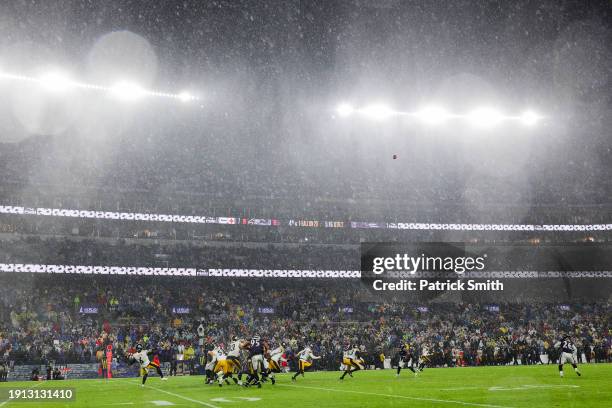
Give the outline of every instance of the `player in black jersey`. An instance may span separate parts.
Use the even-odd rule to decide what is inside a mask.
[[[247,379],[247,385],[255,385],[259,388],[261,388],[261,383],[259,375],[264,372],[264,344],[261,340],[260,336],[256,335],[252,337],[248,346],[249,348],[249,369],[250,373]]]
[[[563,339],[555,344],[555,348],[560,348],[561,350],[559,361],[559,371],[560,377],[564,377],[563,366],[566,363],[570,363],[578,376],[582,376],[577,366],[577,360],[576,356],[577,352],[577,348],[576,347],[569,336],[565,336]]]
[[[417,372],[413,366],[415,362],[413,354],[408,343],[407,343],[401,347],[398,353],[398,361],[396,377],[399,376],[402,368],[407,368],[412,371],[417,376]]]

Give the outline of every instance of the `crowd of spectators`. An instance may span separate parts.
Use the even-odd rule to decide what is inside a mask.
[[[198,270],[238,269],[247,270],[361,271],[362,253],[359,245],[295,244],[291,243],[221,242],[121,239],[116,239],[44,236],[16,236],[0,236],[0,264],[71,265],[76,266],[166,268],[194,268]],[[471,242],[466,250],[480,251],[487,254],[486,271],[539,271],[543,272],[562,270],[578,272],[589,271],[602,271],[599,277],[603,277],[608,269],[607,261],[612,255],[610,246],[605,243],[576,243],[573,247],[564,242],[551,244],[529,243],[510,245],[505,242]],[[413,244],[414,251],[423,251],[418,242]],[[579,255],[576,248],[584,248]],[[566,263],[560,264],[560,259],[566,259]]]
[[[118,240],[51,238],[41,238],[37,236],[30,236],[18,239],[1,240],[0,263],[27,263],[61,265],[94,265],[160,267],[236,268],[253,269],[299,269],[322,270],[358,270],[360,266],[358,247],[311,245],[290,245],[274,246],[269,244],[247,245],[205,245],[186,241],[172,242],[163,244],[150,241],[127,242],[123,240]]]
[[[258,334],[272,342],[287,342],[290,362],[295,351],[305,344],[312,344],[315,354],[324,356],[316,367],[320,369],[337,369],[344,344],[360,344],[369,364],[376,364],[381,353],[393,359],[401,343],[409,342],[418,349],[426,345],[433,352],[432,366],[443,366],[547,362],[539,357],[546,354],[552,362],[557,354],[553,344],[565,333],[573,336],[582,355],[590,362],[610,361],[612,343],[611,310],[608,302],[576,301],[570,304],[555,304],[553,295],[521,303],[512,302],[497,304],[499,310],[491,309],[489,303],[477,302],[374,298],[355,281],[325,281],[299,280],[294,282],[247,279],[240,280],[216,279],[198,281],[194,279],[96,276],[90,277],[8,274],[0,278],[0,357],[15,364],[42,363],[95,362],[96,351],[111,343],[118,355],[138,342],[157,349],[162,362],[175,362],[178,354],[182,355],[190,369],[195,370],[207,350],[214,344],[228,341],[231,335],[246,337]],[[523,285],[546,287],[547,283],[527,282]]]

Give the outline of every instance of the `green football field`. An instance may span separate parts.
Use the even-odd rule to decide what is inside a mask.
[[[556,365],[534,366],[427,369],[416,377],[408,370],[397,379],[394,370],[357,372],[353,377],[339,382],[339,372],[308,372],[296,382],[291,382],[289,375],[278,375],[276,386],[266,383],[261,389],[232,386],[203,385],[203,376],[172,377],[163,383],[158,377],[149,377],[146,387],[141,387],[139,378],[127,378],[108,380],[72,380],[51,382],[13,382],[0,384],[1,396],[0,407],[14,406],[69,407],[151,407],[162,406],[223,408],[228,407],[271,408],[276,407],[315,408],[334,407],[559,407],[612,407],[612,364],[581,365],[582,377],[577,377],[570,366],[566,367],[565,378],[560,380]],[[19,402],[6,400],[7,388],[29,388],[40,389],[56,387],[73,387],[76,398],[71,402]]]

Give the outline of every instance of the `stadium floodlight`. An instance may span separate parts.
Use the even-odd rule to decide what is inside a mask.
[[[434,106],[428,106],[416,112],[415,115],[419,120],[426,124],[431,125],[438,125],[443,123],[450,119],[451,115],[444,109],[440,107]]]
[[[537,123],[541,118],[538,114],[532,111],[524,111],[519,117],[519,121],[520,119],[521,123],[527,126],[533,126],[537,124]]]
[[[396,114],[396,112],[387,106],[382,104],[374,104],[365,107],[359,110],[360,113],[369,118],[375,120],[383,120],[388,118]]]
[[[341,117],[347,117],[354,113],[355,110],[353,106],[347,103],[341,103],[336,109],[337,114]]]
[[[131,101],[139,99],[145,95],[146,91],[142,87],[137,84],[129,82],[123,81],[114,85],[110,88],[110,92],[115,98],[126,101]]]
[[[38,77],[38,81],[45,90],[53,92],[64,92],[74,86],[73,82],[66,75],[59,72],[49,72]]]
[[[0,71],[0,80],[8,80],[18,82],[23,82],[36,85],[46,90],[54,92],[64,92],[70,89],[75,88],[104,93],[109,94],[117,99],[127,101],[131,101],[139,99],[144,96],[166,98],[178,100],[185,102],[199,100],[199,98],[186,91],[181,92],[177,94],[146,89],[135,83],[127,81],[121,81],[112,86],[107,86],[76,81],[59,71],[49,72],[37,77],[20,74],[16,74],[4,71]]]
[[[467,117],[470,122],[475,126],[484,128],[488,128],[493,127],[501,122],[505,117],[497,110],[493,108],[483,107],[482,108],[478,108],[469,113]]]
[[[196,99],[195,97],[188,92],[186,91],[181,91],[177,96],[178,99],[183,102],[188,102],[193,100]]]

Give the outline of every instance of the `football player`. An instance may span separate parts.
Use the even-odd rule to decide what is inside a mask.
[[[414,360],[412,352],[408,343],[407,343],[399,349],[398,358],[398,363],[396,377],[399,377],[402,368],[407,368],[413,372],[416,377],[417,371],[413,368]]]
[[[286,344],[283,341],[280,345],[269,352],[269,358],[267,359],[268,367],[268,375],[272,383],[275,384],[275,373],[281,373],[281,365],[283,361],[287,360],[283,358],[283,354],[285,351]]]
[[[155,369],[161,380],[167,380],[167,377],[164,377],[161,369],[159,365],[155,362],[151,362],[148,356],[152,351],[150,350],[145,350],[141,344],[136,344],[136,352],[129,356],[131,364],[135,363],[134,362],[139,364],[141,372],[143,376],[141,385],[143,388],[148,377],[148,369]]]
[[[224,382],[229,385],[230,384],[229,379],[233,379],[234,383],[238,384],[238,380],[233,377],[234,369],[234,364],[233,360],[227,358],[223,349],[223,345],[221,343],[216,353],[216,362],[215,366],[213,370],[216,376],[219,387],[222,387]]]
[[[251,338],[249,346],[249,369],[250,373],[247,379],[247,384],[251,385],[255,385],[259,388],[261,388],[261,383],[259,375],[264,372],[264,357],[265,349],[264,344],[261,340],[260,335],[256,335]]]
[[[220,356],[224,354],[223,350],[219,347],[214,347],[213,349],[207,352],[207,362],[205,366],[206,384],[213,384],[214,382],[215,371],[214,371]]]
[[[242,385],[242,381],[241,381],[243,373],[241,361],[241,351],[246,344],[246,342],[244,339],[240,339],[234,335],[231,339],[229,347],[229,351],[226,358],[231,361],[234,369],[234,373],[238,373],[238,381],[239,385]]]
[[[229,346],[229,350],[227,354],[227,359],[232,360],[234,365],[239,368],[240,364],[240,351],[244,344],[244,340],[240,339],[235,335],[231,337],[231,341]]]
[[[320,359],[321,357],[314,355],[312,350],[310,346],[306,346],[305,348],[297,353],[298,357],[298,369],[296,373],[292,377],[292,381],[296,381],[297,376],[301,374],[303,377],[305,369],[306,369],[312,365],[312,360]]]
[[[242,384],[242,376],[245,375],[250,376],[250,361],[249,357],[250,353],[249,348],[250,350],[250,341],[242,340],[240,346],[241,347],[240,352],[240,358],[239,356],[240,365],[236,369],[238,372],[238,381],[239,385],[249,386],[247,383]]]
[[[352,346],[347,345],[343,353],[343,359],[342,363],[344,370],[344,372],[340,378],[340,380],[343,380],[347,374],[352,377],[352,373],[359,370],[364,369],[363,360],[359,356],[359,349],[357,345]]]
[[[561,349],[561,354],[559,360],[559,371],[560,377],[564,377],[563,366],[566,363],[570,363],[578,376],[582,376],[577,366],[577,349],[569,336],[565,336],[563,339],[555,344],[555,348]]]
[[[428,347],[426,344],[422,347],[421,352],[419,358],[418,371],[423,371],[426,366],[430,361],[430,352]]]

